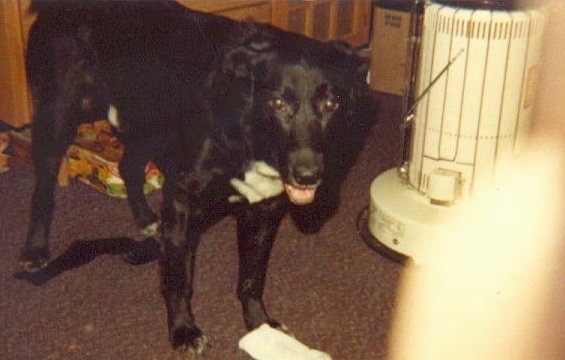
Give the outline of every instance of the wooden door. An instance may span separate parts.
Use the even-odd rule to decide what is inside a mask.
[[[319,0],[315,1],[301,0],[281,0],[272,2],[272,24],[290,31],[306,35],[324,41],[332,39],[340,39],[348,42],[354,46],[366,45],[369,41],[371,2],[367,0]]]
[[[31,102],[27,87],[24,64],[25,41],[29,24],[27,12],[28,1],[0,1],[0,44],[2,44],[2,51],[0,51],[0,120],[15,127],[21,127],[31,122]]]
[[[234,19],[239,20],[248,19],[252,19],[258,22],[270,22],[271,18],[271,5],[269,0],[216,0],[212,1],[194,0],[176,0],[182,5],[195,10],[206,12],[214,13]]]

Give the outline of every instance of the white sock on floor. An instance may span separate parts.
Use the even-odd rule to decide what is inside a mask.
[[[240,339],[239,343],[239,347],[246,352],[256,360],[332,360],[329,355],[319,350],[311,349],[296,339],[280,331],[273,328],[267,324],[264,324],[250,332]]]

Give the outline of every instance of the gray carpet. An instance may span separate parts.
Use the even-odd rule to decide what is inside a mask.
[[[63,273],[40,286],[12,277],[19,270],[18,256],[25,237],[33,179],[31,166],[13,158],[10,171],[0,175],[0,273],[2,277],[0,284],[0,357],[13,360],[62,359],[179,359],[191,358],[172,350],[167,340],[166,310],[159,291],[157,263],[134,266],[124,263],[119,256],[103,255],[84,265]],[[398,123],[401,100],[397,97],[380,94],[376,96],[380,106],[378,120],[361,155],[343,187],[343,203],[338,213],[315,235],[300,234],[288,218],[283,222],[271,258],[265,300],[271,315],[286,324],[298,339],[313,347],[326,351],[336,360],[373,360],[386,358],[389,327],[401,266],[371,251],[358,236],[355,223],[358,213],[368,202],[369,184],[380,172],[397,165],[401,150]],[[211,341],[212,348],[207,352],[207,359],[249,359],[236,345],[245,330],[235,291],[237,275],[237,254],[233,219],[225,219],[206,233],[198,253],[194,306],[197,322]],[[121,236],[140,237],[132,222],[127,202],[101,194],[73,180],[68,187],[56,189],[57,208],[51,236],[53,257],[62,254],[74,240]],[[160,193],[150,195],[152,205],[158,207]]]

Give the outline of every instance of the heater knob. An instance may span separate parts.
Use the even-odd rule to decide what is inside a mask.
[[[439,168],[431,172],[428,182],[427,196],[429,197],[432,204],[447,206],[453,204],[460,190],[461,178],[461,172]]]

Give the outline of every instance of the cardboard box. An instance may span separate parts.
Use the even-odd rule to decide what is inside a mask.
[[[410,31],[410,12],[376,6],[373,19],[373,30],[371,42],[371,70],[370,85],[373,90],[396,95],[404,95],[407,88],[407,70],[408,50]]]

